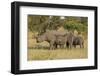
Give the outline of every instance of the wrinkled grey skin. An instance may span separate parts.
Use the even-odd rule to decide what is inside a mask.
[[[66,37],[67,41],[66,39],[66,45],[68,48],[72,48],[73,45],[74,35],[72,32],[69,32]]]
[[[56,49],[59,44],[60,48],[64,48],[64,46],[67,40],[66,37],[66,35],[61,36],[63,35],[57,35],[56,38]]]
[[[36,40],[38,44],[39,43],[45,41],[47,41],[50,45],[50,49],[55,49],[55,46],[56,36],[51,33],[46,33],[48,32],[45,33],[41,35],[37,36]]]
[[[59,48],[64,48],[65,43],[68,48],[72,48],[73,46],[76,47],[78,45],[80,45],[80,48],[84,47],[84,41],[82,37],[78,36],[73,36],[75,35],[71,32],[66,32],[68,33],[63,32],[53,31],[49,31],[42,34],[43,35],[38,35],[36,38],[37,43],[44,42],[42,41],[47,41],[50,45],[50,49],[54,49],[58,47],[59,46],[61,47]]]
[[[84,39],[80,36],[76,36],[78,37],[74,37],[73,44],[73,45],[75,48],[77,44],[78,46],[79,44],[80,48],[84,48]]]
[[[56,46],[59,45],[62,47],[64,45],[65,41],[61,41],[64,39],[62,39],[63,37],[62,36],[67,33],[65,32],[61,32],[53,30],[52,31],[48,31],[42,34],[43,35],[38,35],[36,38],[37,43],[44,42],[42,41],[47,41],[50,45],[50,49],[54,49],[58,47]],[[59,36],[59,37],[58,38],[58,36]]]
[[[66,33],[61,35],[61,34],[54,35],[56,36],[56,45],[55,45],[57,49],[58,44],[61,48],[63,48],[65,44],[67,44],[65,45],[69,48],[72,48],[73,46],[74,35],[73,32],[69,31],[71,32],[66,32]]]
[[[66,45],[68,48],[72,48],[74,45],[75,49],[77,45],[79,45],[81,47],[79,48],[84,48],[84,39],[80,36],[76,36],[71,32],[69,32],[66,37],[67,37],[66,40],[67,38]]]

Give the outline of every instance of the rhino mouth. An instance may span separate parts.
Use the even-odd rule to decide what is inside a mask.
[[[37,40],[36,42],[39,43],[43,41]]]

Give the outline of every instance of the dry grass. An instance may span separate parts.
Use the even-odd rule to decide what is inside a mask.
[[[64,49],[50,50],[46,50],[40,49],[42,50],[34,49],[29,49],[28,52],[28,60],[45,60],[50,59],[48,60],[59,59],[74,59],[87,58],[87,50],[85,49],[70,49],[72,50]]]
[[[29,61],[34,60],[47,60],[62,59],[76,59],[87,58],[88,57],[87,42],[85,39],[85,48],[78,48],[80,47],[70,49],[66,48],[62,49],[58,48],[60,49],[50,50],[48,49],[49,45],[47,42],[38,43],[37,44],[35,39],[32,39],[32,37],[33,33],[29,32],[28,37],[28,59]]]

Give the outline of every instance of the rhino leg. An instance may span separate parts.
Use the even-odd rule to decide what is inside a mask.
[[[67,43],[69,48],[71,49],[72,48],[72,44],[74,44],[70,41],[68,42]]]
[[[82,47],[83,49],[83,45],[81,44],[79,44],[81,49]]]
[[[54,46],[55,50],[57,48],[57,44],[55,42]]]
[[[69,48],[71,49],[72,48],[72,44],[71,42]]]
[[[64,45],[62,44],[61,43],[60,48],[64,48]]]
[[[84,44],[82,44],[82,45],[84,49]]]
[[[74,45],[74,48],[76,48],[76,45]]]
[[[84,43],[82,41],[80,44],[80,48],[84,48]]]
[[[84,48],[84,41],[82,44],[82,48]]]
[[[69,45],[69,44],[70,43],[66,42],[66,46],[68,49]]]
[[[50,50],[53,50],[54,48],[54,43],[55,45],[54,41],[51,41],[50,44]]]
[[[68,40],[66,44],[68,47],[69,48],[71,49],[73,45],[73,39],[69,40]]]
[[[84,49],[84,39],[82,43],[83,47]]]

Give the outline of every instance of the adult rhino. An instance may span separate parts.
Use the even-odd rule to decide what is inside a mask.
[[[67,36],[65,36],[66,40],[66,45],[68,48],[72,48],[73,44],[74,36],[73,32],[69,31],[71,32],[67,33]]]
[[[66,46],[70,48],[74,47],[72,46],[76,47],[78,44],[80,47],[80,48],[84,47],[84,41],[83,37],[78,35],[76,36],[73,34],[75,33],[69,32],[66,37],[67,41],[66,42]]]
[[[37,36],[36,38],[36,42],[39,43],[45,41],[47,41],[50,45],[50,49],[55,49],[54,45],[55,46],[56,37],[52,34],[48,33],[44,33],[42,34]]]
[[[37,36],[36,39],[37,43],[44,42],[42,41],[47,41],[50,45],[50,49],[54,49],[58,47],[56,46],[61,44],[60,43],[56,41],[58,40],[57,37],[57,36],[61,35],[59,36],[64,36],[62,35],[66,34],[66,32],[62,32],[54,30],[50,31],[46,31],[46,32],[42,34]]]
[[[58,31],[52,31],[48,33],[52,33],[55,37],[55,40],[54,47],[57,48],[59,44],[60,48],[64,48],[65,43],[67,47],[72,48],[73,44],[74,36],[73,32],[69,31],[71,32],[65,32],[67,31],[62,32]]]
[[[63,48],[65,44],[67,44],[65,45],[69,48],[72,48],[73,44],[74,36],[73,32],[69,31],[69,32],[64,33],[66,34],[57,34],[56,37],[56,43],[55,41],[56,45],[57,48],[57,44],[58,45],[62,48]]]
[[[73,45],[75,48],[78,44],[80,47],[80,48],[84,48],[84,39],[80,36],[75,36],[73,41]]]

